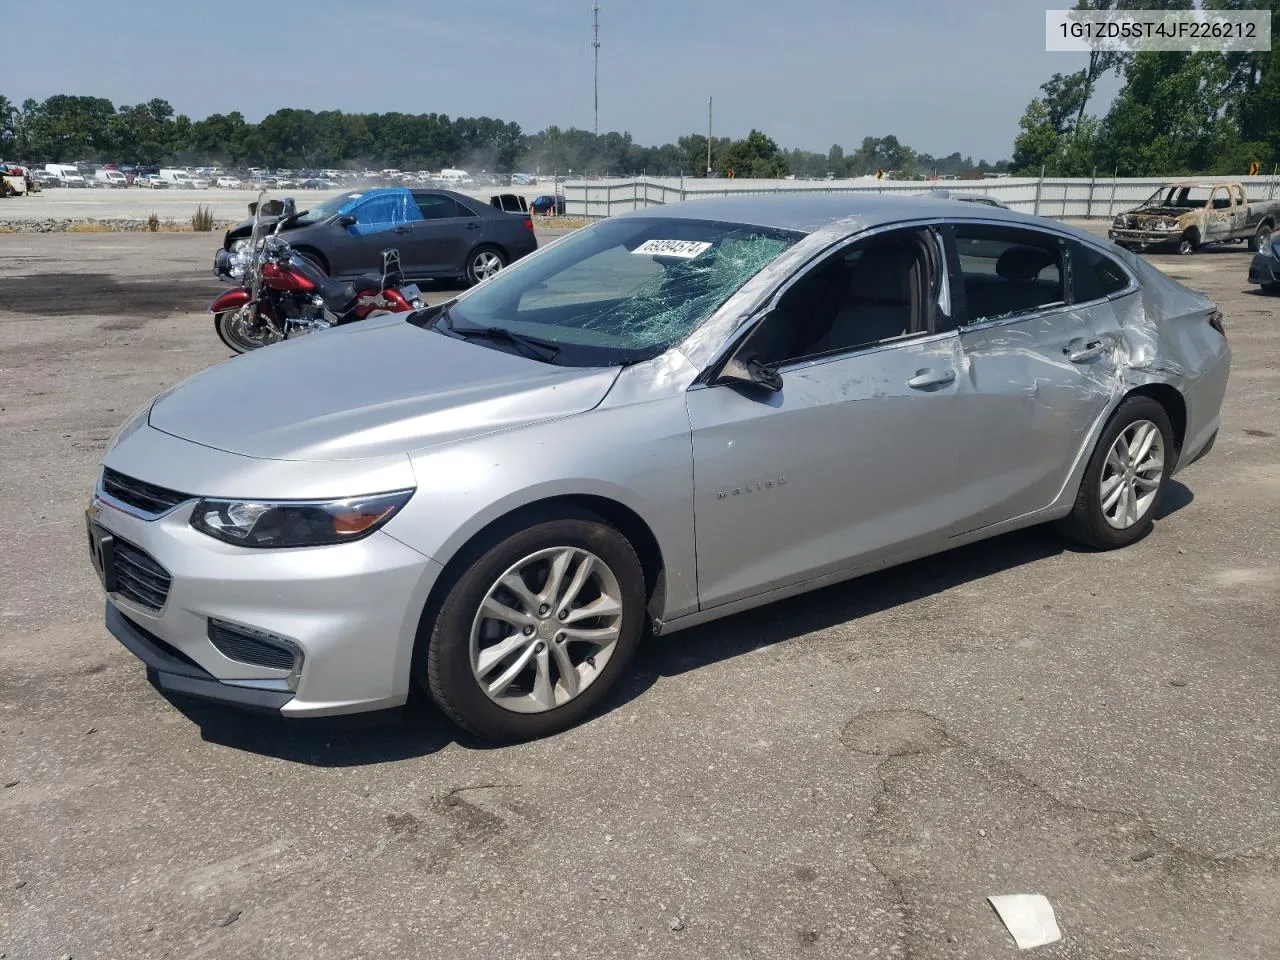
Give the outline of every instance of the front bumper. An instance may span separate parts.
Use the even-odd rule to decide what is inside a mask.
[[[1118,244],[1129,244],[1146,247],[1173,244],[1180,239],[1181,234],[1177,232],[1133,229],[1123,229],[1109,228],[1108,233],[1108,239]]]
[[[162,694],[185,696],[259,711],[278,712],[294,698],[293,692],[245,687],[224,683],[190,659],[122,614],[109,600],[105,613],[106,628],[117,640],[146,665],[149,679]]]
[[[1280,285],[1280,258],[1259,252],[1253,258],[1250,265],[1248,276],[1248,282],[1256,284],[1275,285]]]
[[[376,710],[404,705],[410,689],[410,666],[420,618],[441,566],[382,530],[355,542],[329,546],[287,549],[251,549],[223,543],[193,529],[188,522],[195,503],[191,499],[152,519],[99,491],[90,505],[89,520],[112,537],[117,561],[122,546],[133,559],[108,593],[107,624],[109,631],[145,663],[160,689],[295,716],[323,716]],[[307,473],[324,485],[340,474],[342,464],[293,464],[277,461],[257,461],[200,447],[144,427],[121,443],[107,458],[118,469],[174,489],[238,497],[237,484],[252,483],[267,496],[281,498],[285,486],[299,499],[330,494],[307,486]],[[210,620],[266,635],[300,654],[300,665],[273,667],[236,658],[237,651],[210,638]],[[167,590],[143,596],[130,587],[141,561],[152,573],[168,576]],[[189,486],[180,482],[182,476],[201,479]]]

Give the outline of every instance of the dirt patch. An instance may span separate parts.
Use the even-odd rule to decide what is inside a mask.
[[[190,312],[203,310],[226,287],[213,278],[168,277],[158,280],[123,280],[107,273],[74,274],[59,273],[17,277],[0,277],[0,302],[14,313],[41,316],[64,316],[88,314],[100,314],[142,318],[127,329],[134,329],[149,318],[177,311]]]

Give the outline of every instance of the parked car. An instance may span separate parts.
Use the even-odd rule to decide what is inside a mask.
[[[87,182],[76,166],[70,164],[48,163],[45,167],[45,172],[54,178],[53,185],[68,187],[85,187]]]
[[[529,216],[506,213],[484,203],[449,191],[400,188],[378,188],[371,190],[342,193],[312,206],[282,227],[282,234],[299,254],[305,256],[334,278],[352,279],[379,268],[382,249],[392,245],[400,251],[405,276],[414,281],[461,276],[475,284],[536,249],[537,243]],[[224,249],[248,238],[253,224],[248,219],[226,233]]]
[[[1060,223],[970,204],[850,195],[718,198],[632,211],[566,236],[494,278],[437,307],[321,332],[209,368],[140,408],[108,443],[88,517],[89,554],[107,589],[107,628],[146,664],[158,689],[302,717],[399,706],[416,685],[458,723],[492,740],[526,739],[561,730],[595,710],[623,676],[643,633],[678,630],[886,566],[1049,520],[1090,548],[1123,548],[1150,532],[1171,476],[1209,451],[1218,431],[1231,354],[1215,304],[1127,252]]]
[[[1010,209],[1007,205],[993,197],[987,195],[957,192],[946,189],[935,189],[928,192],[927,196],[936,199],[950,199],[1006,209]]]
[[[1248,276],[1248,283],[1259,284],[1265,293],[1280,293],[1280,236],[1269,236],[1267,243],[1260,248],[1251,261]]]
[[[552,195],[538,195],[529,205],[531,212],[540,215],[565,215],[565,198]]]
[[[128,186],[128,182],[125,174],[117,170],[113,169],[102,168],[94,172],[94,177],[101,186],[116,188],[123,188]]]
[[[229,189],[240,189],[242,186],[242,182],[238,177],[224,175],[217,178],[215,184],[218,188]]]
[[[1156,247],[1171,246],[1183,255],[1190,254],[1206,245],[1248,240],[1250,250],[1256,251],[1264,247],[1280,216],[1280,200],[1248,201],[1244,185],[1234,182],[1184,181],[1163,185],[1138,207],[1116,217],[1108,233],[1109,238],[1118,244],[1140,250]]]
[[[139,174],[135,176],[133,185],[140,187],[152,189],[166,189],[170,187],[170,182],[163,179],[157,174]]]

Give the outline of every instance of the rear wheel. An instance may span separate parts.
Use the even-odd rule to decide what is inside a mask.
[[[537,523],[506,537],[474,557],[451,586],[434,619],[427,642],[425,678],[433,700],[458,724],[488,739],[510,742],[551,735],[578,722],[597,706],[626,669],[640,638],[645,618],[645,583],[640,563],[629,541],[601,520],[585,515]]]
[[[497,273],[507,265],[506,259],[502,252],[493,247],[481,247],[473,251],[468,259],[465,277],[469,285],[474,285]]]
[[[1149,533],[1175,461],[1175,439],[1168,415],[1160,404],[1149,397],[1136,396],[1122,402],[1100,437],[1086,469],[1073,510],[1060,524],[1060,530],[1071,539],[1097,549],[1114,549],[1134,543]]]
[[[1261,289],[1267,293],[1280,294],[1280,283],[1261,283]]]
[[[1200,243],[1200,237],[1198,231],[1194,228],[1189,228],[1182,236],[1178,244],[1178,253],[1181,255],[1190,255],[1195,253],[1199,249]]]
[[[1260,250],[1266,246],[1272,234],[1272,228],[1270,224],[1264,222],[1259,224],[1258,228],[1253,236],[1249,241],[1249,250],[1256,252]]]

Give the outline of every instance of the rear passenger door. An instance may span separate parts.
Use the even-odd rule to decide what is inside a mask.
[[[1083,244],[1065,236],[1029,228],[990,223],[957,223],[950,228],[950,254],[958,283],[955,291],[964,369],[957,401],[965,411],[964,446],[956,479],[964,517],[956,535],[1045,508],[1057,498],[1095,422],[1107,408],[1118,382],[1116,315]],[[1127,288],[1130,277],[1117,263],[1097,253],[1114,273]],[[1073,268],[1082,271],[1078,281],[1073,281]]]
[[[465,255],[479,239],[482,232],[483,221],[473,210],[446,193],[415,192],[414,196],[423,219],[412,225],[413,244],[418,265],[416,270],[405,267],[410,276],[443,275],[462,274]]]

